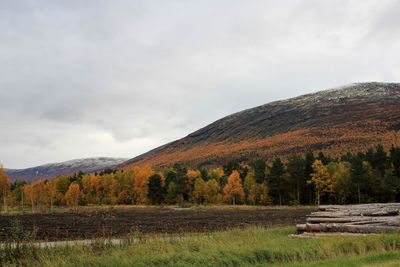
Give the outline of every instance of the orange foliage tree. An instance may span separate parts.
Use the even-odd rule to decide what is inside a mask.
[[[233,205],[235,205],[236,201],[236,197],[237,198],[242,201],[244,198],[244,191],[240,181],[240,177],[239,172],[235,170],[232,173],[228,178],[228,182],[224,188],[224,191],[225,195],[229,196],[232,200]]]
[[[142,168],[140,167],[134,167],[133,172],[134,179],[133,192],[135,199],[136,203],[141,204],[145,204],[147,200],[147,195],[148,181],[149,177],[153,175],[154,173],[150,166],[146,166]]]
[[[34,203],[34,194],[33,185],[25,185],[24,187],[24,191],[25,195],[29,198],[32,211],[33,212],[35,211],[34,206],[35,206]]]
[[[46,206],[47,202],[45,189],[45,185],[43,181],[44,180],[39,180],[32,184],[33,194],[33,199],[38,209],[41,209]]]
[[[72,207],[73,210],[77,210],[78,205],[79,203],[79,199],[81,195],[81,193],[80,188],[78,184],[71,184],[65,196],[67,205],[71,207]]]
[[[201,174],[199,170],[188,170],[186,176],[187,174],[188,179],[189,177],[190,182],[192,182],[196,181],[197,178],[201,177]]]
[[[10,193],[11,184],[10,180],[4,170],[3,166],[1,164],[0,166],[0,184],[1,192],[0,192],[3,198],[3,207],[5,212],[7,213],[8,211],[7,199],[8,197],[9,191]]]

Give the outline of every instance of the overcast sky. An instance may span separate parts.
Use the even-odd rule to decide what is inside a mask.
[[[222,117],[241,110],[277,100],[360,81],[383,81],[400,82],[400,0],[355,1],[327,0],[300,1],[170,0],[151,1],[51,0],[0,0],[0,160],[7,168],[21,168],[78,158],[102,156],[131,158],[158,146],[182,137]]]

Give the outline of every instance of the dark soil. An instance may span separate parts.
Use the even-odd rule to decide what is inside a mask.
[[[267,226],[282,226],[293,225],[305,222],[306,215],[313,211],[312,209],[276,209],[272,210],[184,210],[180,211],[170,210],[119,210],[67,213],[4,215],[0,217],[0,242],[11,238],[11,228],[13,221],[17,220],[21,222],[24,230],[31,230],[36,227],[36,240],[50,240],[83,239],[99,237],[116,237],[124,235],[133,231],[139,231],[142,233],[170,233],[219,231],[234,227],[244,227],[252,225]]]

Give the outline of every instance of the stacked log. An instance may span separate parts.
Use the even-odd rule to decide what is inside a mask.
[[[310,233],[373,233],[396,232],[400,232],[400,203],[387,203],[383,204],[372,204],[350,205],[333,205],[319,206],[319,211],[313,212],[307,216],[306,224],[299,224],[296,226],[297,230],[297,234]]]

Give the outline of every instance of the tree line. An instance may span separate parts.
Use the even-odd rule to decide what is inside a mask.
[[[9,206],[28,208],[34,212],[40,210],[53,210],[54,206],[69,206],[76,210],[80,205],[97,204],[181,204],[185,203],[206,204],[217,204],[222,203],[260,205],[294,205],[341,204],[400,201],[400,148],[393,146],[386,152],[381,144],[375,148],[355,154],[347,153],[338,158],[332,158],[321,153],[309,152],[303,155],[293,155],[283,160],[278,157],[270,160],[260,159],[247,163],[230,162],[220,167],[206,169],[201,167],[189,169],[177,163],[170,168],[155,170],[148,166],[134,168],[126,172],[109,169],[97,173],[87,174],[80,172],[70,176],[61,176],[51,180],[39,180],[31,184],[20,181],[11,183],[1,166],[0,171],[0,191],[4,211],[7,212]]]

